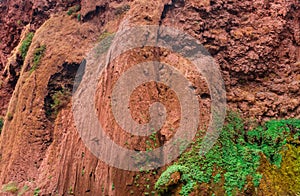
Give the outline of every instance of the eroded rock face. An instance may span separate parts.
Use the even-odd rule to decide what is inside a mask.
[[[215,58],[222,69],[225,82],[228,94],[228,101],[231,108],[237,109],[242,112],[245,117],[254,117],[259,121],[266,120],[270,118],[299,117],[299,70],[300,51],[299,42],[299,3],[296,1],[287,2],[277,1],[272,2],[268,1],[217,1],[198,3],[195,1],[186,1],[184,6],[169,10],[165,18],[162,23],[164,25],[175,26],[188,32],[199,39],[199,40],[209,51]]]
[[[20,188],[27,184],[32,190],[39,188],[41,194],[65,195],[69,194],[82,195],[138,195],[151,191],[160,171],[145,173],[137,180],[137,173],[125,171],[110,167],[92,155],[82,142],[76,130],[70,103],[61,107],[54,121],[46,116],[45,101],[50,91],[48,87],[54,77],[64,72],[64,65],[80,64],[88,52],[105,32],[115,32],[124,18],[130,25],[141,25],[146,24],[171,26],[187,32],[196,38],[207,48],[221,68],[227,91],[227,97],[230,108],[240,111],[247,118],[252,117],[261,122],[270,118],[299,117],[300,112],[299,87],[300,75],[299,4],[296,0],[287,2],[279,1],[237,1],[231,0],[201,1],[192,0],[182,1],[88,1],[73,1],[1,1],[0,5],[2,29],[0,35],[3,40],[0,44],[1,70],[3,70],[11,51],[18,44],[24,25],[31,23],[30,30],[37,30],[25,61],[13,61],[12,71],[17,73],[2,76],[4,82],[0,92],[0,115],[5,115],[9,100],[11,100],[0,142],[0,185],[13,181],[17,182]],[[109,103],[109,91],[120,74],[139,61],[158,58],[172,64],[180,69],[189,67],[185,61],[165,51],[149,51],[143,52],[132,51],[113,63],[105,72],[98,88],[99,95],[96,99],[99,107],[99,119],[110,130],[109,134],[118,144],[131,148],[140,150],[146,148],[142,144],[146,139],[133,139],[132,143],[127,143],[128,135],[120,129],[114,120],[107,104],[101,105],[101,103]],[[176,128],[178,121],[179,106],[169,90],[162,86],[149,84],[134,91],[131,102],[132,116],[140,122],[146,122],[149,117],[146,109],[151,102],[159,100],[163,101],[172,99],[172,103],[165,103],[170,107],[169,112],[173,112],[167,126]],[[199,75],[186,71],[186,75],[194,84],[195,90],[198,94],[203,114],[201,128],[205,128],[209,117],[210,99],[208,89]],[[45,55],[37,69],[31,72],[34,49],[42,44],[46,45]],[[81,11],[72,16],[66,14],[67,8],[81,4]],[[161,142],[173,135],[166,129],[160,138]],[[17,74],[19,78],[13,86],[7,81],[12,81]],[[77,20],[80,12],[82,21]],[[107,115],[103,116],[101,111],[106,111]],[[62,84],[54,83],[62,86],[66,84],[62,80]],[[49,17],[52,12],[55,16]]]
[[[40,27],[50,16],[50,14],[65,11],[69,8],[81,2],[77,0],[65,1],[37,0],[19,1],[2,0],[4,1],[0,1],[0,22],[1,26],[0,37],[1,40],[0,45],[0,80],[1,84],[0,95],[0,116],[5,116],[7,110],[7,106],[10,98],[17,82],[23,61],[22,58],[18,57],[13,61],[8,62],[8,58],[14,53],[13,50],[19,43],[22,36],[22,32],[34,31]]]
[[[1,26],[2,26],[0,34],[1,40],[0,47],[1,53],[1,63],[3,68],[6,63],[6,59],[10,54],[13,48],[16,47],[20,40],[20,36],[23,29],[27,24],[32,24],[31,30],[35,30],[48,19],[51,13],[57,13],[55,12],[66,11],[70,7],[76,4],[80,4],[80,2],[75,0],[67,1],[68,2],[62,1],[40,0],[21,1],[14,1],[4,0],[0,2],[0,8]]]

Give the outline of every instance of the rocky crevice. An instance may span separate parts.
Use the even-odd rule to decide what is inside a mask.
[[[71,100],[72,93],[73,89],[73,86],[76,74],[79,67],[79,64],[73,63],[75,64],[72,64],[64,63],[61,70],[50,77],[50,79],[48,83],[47,88],[48,93],[44,100],[44,108],[46,116],[53,123],[56,117],[56,116],[61,109],[66,107]]]

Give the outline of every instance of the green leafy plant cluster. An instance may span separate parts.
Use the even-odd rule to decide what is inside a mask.
[[[188,171],[188,167],[180,165],[175,164],[175,165],[170,166],[166,171],[162,173],[162,174],[158,180],[155,185],[155,189],[159,189],[161,193],[167,191],[168,187],[166,185],[170,182],[171,178],[171,175],[176,172],[179,172],[181,174],[185,174],[189,173]],[[185,180],[184,176],[180,179],[183,181]],[[186,181],[185,183],[187,183]]]
[[[21,46],[19,50],[23,59],[24,60],[27,54],[29,48],[31,44],[32,40],[34,36],[34,33],[32,32],[30,32],[22,42]]]
[[[36,48],[34,52],[33,65],[30,70],[30,74],[31,73],[34,71],[35,71],[39,64],[41,59],[43,56],[46,49],[46,45],[41,45],[40,47]]]
[[[182,155],[176,163],[168,168],[161,176],[156,183],[155,188],[160,194],[167,190],[166,186],[171,174],[178,170],[181,174],[181,182],[183,185],[180,194],[187,195],[194,190],[197,183],[223,183],[226,194],[231,195],[241,191],[249,181],[250,178],[254,186],[259,186],[262,175],[257,171],[260,164],[261,153],[266,156],[270,163],[279,167],[282,159],[280,154],[284,149],[285,144],[294,139],[299,139],[300,133],[300,119],[278,120],[273,120],[268,122],[263,125],[249,131],[245,131],[243,120],[236,114],[232,112],[227,116],[227,122],[223,128],[218,140],[211,150],[203,156],[198,155],[202,141],[200,137],[193,143],[190,150]]]

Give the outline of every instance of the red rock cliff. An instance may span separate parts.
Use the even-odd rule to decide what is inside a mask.
[[[0,5],[1,38],[0,49],[0,116],[6,117],[0,140],[0,185],[15,182],[20,190],[25,186],[30,187],[26,194],[31,194],[36,190],[42,195],[140,195],[145,192],[155,191],[153,185],[161,170],[145,173],[138,186],[133,186],[137,173],[116,169],[97,159],[85,146],[77,133],[73,118],[70,95],[67,93],[62,95],[64,101],[56,107],[52,107],[58,92],[72,89],[75,74],[80,64],[90,50],[105,34],[116,32],[121,22],[126,19],[133,25],[149,24],[175,27],[190,34],[201,42],[208,50],[221,68],[227,92],[228,107],[239,111],[247,118],[256,118],[260,122],[273,118],[300,117],[299,83],[300,83],[300,6],[298,0],[286,1],[249,1],[222,0],[200,1],[193,0],[179,1],[83,1],[17,1],[1,0]],[[103,106],[101,101],[106,101],[112,85],[124,71],[137,62],[159,58],[164,61],[172,63],[180,69],[182,64],[191,72],[184,73],[194,84],[199,93],[199,99],[204,116],[208,116],[210,102],[206,85],[202,85],[200,75],[194,75],[187,62],[165,51],[150,50],[138,52],[132,51],[122,56],[121,60],[113,62],[104,73],[98,89],[99,95],[96,99],[99,109],[100,122],[110,129],[109,135],[120,145],[125,145],[129,137],[116,124],[109,109],[109,104]],[[142,122],[147,121],[140,116],[150,117],[146,109],[153,100],[165,101],[169,114],[174,111],[168,121],[170,128],[178,125],[179,106],[175,97],[163,86],[150,85],[139,88],[131,98],[133,117]],[[35,32],[33,39],[25,59],[22,59],[19,49],[28,32]],[[46,46],[38,66],[33,66],[36,49]],[[134,139],[129,145],[143,149],[145,140]],[[201,127],[206,127],[207,117],[202,122]],[[171,137],[172,133],[165,131],[165,137]],[[103,111],[107,112],[106,116],[101,115]],[[142,97],[145,102],[139,102]]]

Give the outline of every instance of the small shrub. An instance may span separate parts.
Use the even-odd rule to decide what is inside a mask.
[[[34,36],[34,33],[32,32],[30,32],[23,41],[21,46],[19,50],[24,61],[26,56],[28,51],[28,50],[31,44],[32,40]]]
[[[8,184],[3,185],[2,190],[2,192],[10,193],[14,193],[13,194],[18,192],[18,188],[17,183],[13,182],[9,182]]]

